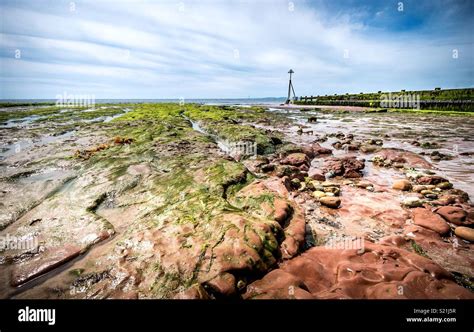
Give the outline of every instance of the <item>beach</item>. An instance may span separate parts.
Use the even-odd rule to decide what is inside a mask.
[[[209,105],[184,103],[144,103],[98,104],[93,107],[25,106],[2,108],[0,112],[0,192],[1,198],[0,235],[10,238],[0,252],[0,297],[5,298],[154,298],[325,299],[344,298],[367,299],[396,299],[473,298],[474,254],[474,210],[471,199],[474,194],[474,153],[473,144],[474,118],[471,114],[417,112],[413,110],[375,110],[361,107],[293,105],[283,106],[278,103]],[[19,246],[27,239],[34,240],[28,246]]]

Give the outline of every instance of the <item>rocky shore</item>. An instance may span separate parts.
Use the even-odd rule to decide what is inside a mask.
[[[257,106],[250,107],[162,104],[99,105],[96,109],[44,107],[25,107],[0,111],[1,175],[0,236],[18,240],[35,238],[35,247],[21,248],[6,245],[0,252],[0,297],[7,298],[171,298],[183,299],[258,298],[297,299],[474,298],[474,210],[468,193],[442,171],[442,167],[465,157],[472,164],[469,141],[459,142],[458,156],[442,149],[446,142],[431,139],[428,143],[411,136],[411,127],[381,133],[373,126],[370,133],[346,130],[350,124],[367,128],[363,111],[354,118],[333,110],[278,110]],[[229,153],[228,144],[234,142],[255,147],[255,154]],[[402,138],[411,149],[393,143],[400,131],[409,133]],[[471,119],[463,120],[467,132],[474,127]],[[380,114],[373,118],[377,124],[388,115]],[[324,118],[338,117],[337,127]]]

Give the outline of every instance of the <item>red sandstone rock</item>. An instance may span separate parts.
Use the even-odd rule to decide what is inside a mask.
[[[290,154],[285,158],[281,161],[281,164],[295,166],[299,166],[305,164],[305,165],[309,165],[309,159],[307,155],[303,153],[293,153],[291,154]]]
[[[299,253],[304,241],[305,231],[305,221],[304,216],[300,208],[295,204],[283,198],[289,196],[288,186],[287,182],[288,178],[280,179],[269,179],[262,181],[256,181],[244,188],[237,194],[237,198],[245,198],[260,197],[265,194],[271,194],[275,195],[273,199],[273,205],[266,202],[262,202],[259,208],[258,212],[261,216],[263,210],[265,216],[272,218],[280,224],[283,230],[285,236],[280,245],[282,258],[287,259],[292,257]]]
[[[452,195],[443,195],[436,200],[431,202],[432,205],[439,205],[443,206],[453,204],[456,202],[456,196]]]
[[[286,228],[284,228],[285,240],[281,243],[282,258],[288,259],[294,256],[299,253],[305,238],[305,221],[304,216],[302,212],[298,207],[294,207],[293,215],[291,220]]]
[[[208,293],[206,291],[201,285],[197,284],[195,284],[186,290],[182,292],[177,293],[174,298],[177,299],[201,299],[205,300],[210,298]]]
[[[412,187],[411,182],[405,179],[401,179],[403,180],[398,180],[394,182],[392,188],[395,189],[399,190],[406,191],[410,190]]]
[[[381,150],[376,154],[386,159],[390,160],[394,162],[402,162],[408,166],[411,167],[430,169],[434,167],[422,157],[415,153],[401,149],[389,148],[385,148]]]
[[[404,228],[404,236],[408,239],[416,242],[417,245],[421,247],[428,257],[448,271],[452,271],[468,275],[474,275],[474,258],[471,251],[474,250],[474,244],[468,244],[461,241],[456,241],[456,238],[450,238],[448,242],[445,238],[441,237],[439,233],[423,227],[415,225],[409,225]],[[411,241],[404,246],[409,250],[413,251]]]
[[[443,218],[427,209],[423,208],[414,208],[412,211],[414,224],[430,229],[442,235],[448,233],[450,229],[449,225],[445,222]]]
[[[460,207],[450,206],[443,206],[441,207],[436,209],[435,212],[442,216],[445,220],[452,223],[460,226],[465,225],[466,220],[468,213],[461,208]]]
[[[230,296],[235,294],[236,292],[236,282],[235,278],[232,274],[224,272],[220,274],[205,284],[216,292],[224,296]]]
[[[423,176],[419,178],[418,177],[417,182],[418,184],[427,185],[435,185],[443,182],[447,182],[447,180],[442,177],[438,176]]]
[[[332,154],[332,150],[327,148],[322,147],[319,143],[313,143],[311,146],[311,148],[315,156],[328,154]]]
[[[18,286],[47,272],[78,256],[81,252],[81,247],[74,245],[67,245],[57,248],[53,248],[39,256],[37,258],[15,266],[12,272],[11,279],[11,284],[14,286]]]
[[[322,205],[332,208],[337,208],[339,207],[341,203],[341,199],[337,197],[321,197],[319,200]]]
[[[411,252],[391,246],[378,245],[366,242],[363,252],[356,249],[335,249],[320,247],[315,247],[285,263],[281,267],[249,285],[244,295],[245,299],[260,298],[307,298],[334,299],[357,298],[362,299],[366,298],[379,299],[409,298],[414,299],[420,298],[439,299],[445,298],[454,299],[474,299],[474,294],[455,283],[449,273],[431,260]]]
[[[335,176],[341,176],[349,178],[355,178],[362,177],[362,171],[365,166],[364,161],[359,160],[355,157],[351,157],[335,158],[334,157],[325,161],[324,166],[324,172],[327,172],[331,173]]]
[[[310,169],[308,173],[308,176],[314,180],[321,181],[325,181],[326,179],[324,173],[317,169],[312,168],[314,169]]]

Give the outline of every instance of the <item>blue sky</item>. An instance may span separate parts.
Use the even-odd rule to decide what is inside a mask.
[[[293,68],[296,94],[301,95],[419,89],[474,87],[474,1],[420,0],[272,1],[268,0],[242,1],[168,1],[134,0],[18,1],[0,0],[1,19],[0,36],[0,98],[54,98],[59,94],[92,94],[99,98],[234,98],[281,96],[286,94],[288,69]]]

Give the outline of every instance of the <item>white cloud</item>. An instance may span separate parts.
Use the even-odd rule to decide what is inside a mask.
[[[461,57],[454,62],[450,54],[454,36],[442,37],[449,42],[445,45],[438,45],[437,41],[415,33],[395,33],[368,27],[363,20],[363,13],[327,13],[327,8],[311,6],[305,3],[296,3],[294,11],[289,11],[287,1],[275,2],[185,2],[182,8],[179,2],[125,1],[76,1],[76,11],[72,12],[61,2],[45,7],[34,5],[26,7],[16,3],[0,4],[5,17],[0,42],[2,47],[1,70],[2,97],[31,98],[50,97],[62,92],[65,85],[94,94],[99,98],[234,97],[280,96],[285,94],[287,71],[291,66],[295,71],[295,87],[298,95],[368,91],[407,88],[431,88],[435,86],[472,85],[472,43],[459,45]],[[14,59],[14,49],[22,49],[22,59]],[[373,16],[387,16],[386,12],[378,11]]]

